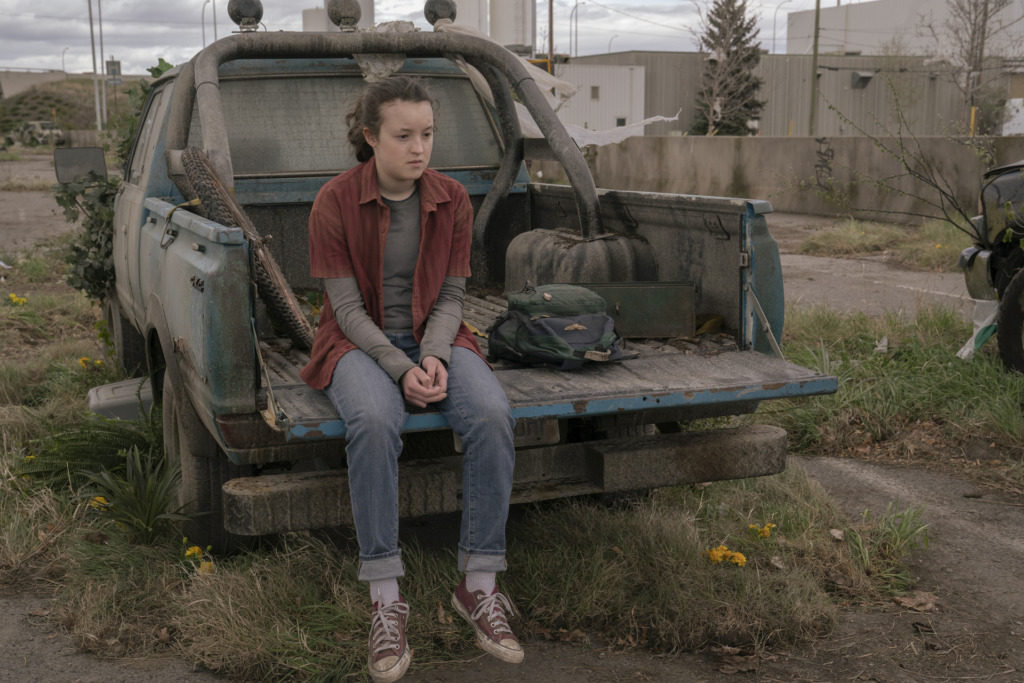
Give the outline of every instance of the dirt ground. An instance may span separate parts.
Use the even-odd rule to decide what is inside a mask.
[[[615,653],[598,642],[569,644],[525,638],[526,660],[519,667],[498,663],[468,646],[461,661],[429,669],[413,669],[404,680],[436,683],[481,680],[504,681],[721,681],[743,679],[762,681],[1024,681],[1024,535],[1024,498],[932,471],[866,461],[853,452],[837,458],[791,458],[821,483],[855,520],[868,510],[877,517],[893,502],[901,509],[923,505],[931,539],[928,549],[915,552],[911,564],[923,596],[921,612],[889,602],[845,609],[830,637],[806,647],[761,653],[757,672],[726,674],[711,653],[655,656],[641,652]],[[792,252],[804,235],[832,224],[829,218],[775,214],[767,218],[782,250],[787,301],[795,305],[826,303],[842,310],[863,310],[874,316],[891,309],[911,313],[926,302],[951,303],[970,315],[960,275],[925,275],[892,269],[883,258],[841,260],[802,256]],[[78,651],[47,621],[47,596],[0,586],[0,681],[140,681],[157,683],[222,680],[177,659],[130,661],[101,660]],[[52,199],[44,192],[0,192],[0,260],[13,259],[37,242],[69,229]],[[0,162],[0,185],[12,178],[54,178],[49,157],[25,155],[22,162]],[[999,459],[1003,455],[986,443],[975,443],[965,450],[946,453],[951,462]]]

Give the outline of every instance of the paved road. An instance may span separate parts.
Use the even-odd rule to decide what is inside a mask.
[[[861,311],[874,317],[891,312],[901,312],[910,315],[923,305],[953,306],[969,320],[973,313],[973,302],[968,298],[962,273],[934,273],[903,270],[885,263],[885,256],[871,256],[852,259],[839,259],[797,254],[796,250],[800,242],[814,231],[831,226],[835,220],[825,217],[774,213],[767,217],[770,230],[779,242],[787,303],[793,306],[807,306],[825,304],[839,311]]]

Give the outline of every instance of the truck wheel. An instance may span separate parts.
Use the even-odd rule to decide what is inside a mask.
[[[180,467],[181,477],[176,503],[183,513],[203,513],[201,515],[181,524],[182,532],[190,544],[205,548],[209,545],[216,554],[228,554],[251,547],[253,538],[235,535],[225,531],[222,503],[222,485],[230,479],[244,476],[241,468],[231,463],[202,423],[183,390],[175,385],[170,372],[164,371],[162,404],[164,453],[171,463]]]
[[[1003,293],[1000,300],[997,327],[997,337],[1000,356],[1004,364],[1008,369],[1024,373],[1024,268],[1016,273]]]
[[[115,295],[110,295],[104,303],[104,320],[113,345],[117,363],[131,376],[141,376],[147,369],[147,360],[145,340],[123,314],[121,307]]]
[[[232,194],[226,191],[205,154],[197,148],[187,148],[181,156],[188,180],[195,194],[201,201],[208,218],[224,225],[241,227],[244,231],[254,255],[255,277],[259,295],[266,305],[273,319],[281,325],[289,337],[302,348],[311,350],[314,336],[313,330],[278,265],[259,234]]]

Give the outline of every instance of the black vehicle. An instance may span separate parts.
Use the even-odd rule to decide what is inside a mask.
[[[982,300],[998,300],[998,343],[1000,356],[1007,368],[1024,373],[1024,159],[1017,162],[990,170],[984,174],[980,198],[981,214],[971,220],[976,244],[961,253],[959,265],[963,268],[968,292],[971,298]]]

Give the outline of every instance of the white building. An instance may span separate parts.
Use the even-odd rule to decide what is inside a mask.
[[[572,124],[592,130],[603,130],[635,123],[645,119],[645,68],[641,66],[620,66],[570,63],[555,65],[555,75],[578,87],[577,92],[558,109],[557,116],[565,124]]]
[[[950,17],[949,0],[878,0],[820,8],[819,54],[908,55],[947,57],[955,42],[949,36],[946,24]],[[1024,0],[1013,0],[1007,7],[990,17],[991,37],[985,46],[985,54],[1010,58],[1020,56],[1024,26]],[[812,54],[815,10],[788,12],[787,23],[786,50],[788,54]],[[930,26],[934,28],[939,37],[932,33]]]

